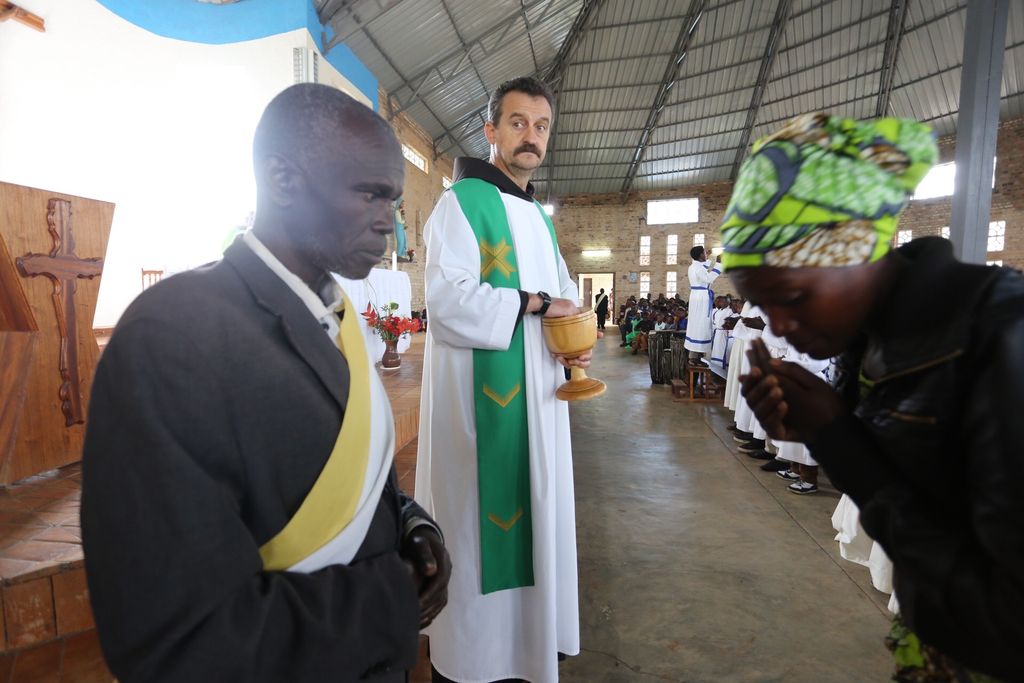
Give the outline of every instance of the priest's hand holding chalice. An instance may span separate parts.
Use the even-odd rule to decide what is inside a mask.
[[[599,336],[596,324],[596,314],[591,310],[580,312],[575,303],[567,299],[549,299],[545,293],[531,295],[527,310],[543,316],[542,324],[544,337],[547,347],[562,365],[570,369],[571,378],[559,387],[555,394],[558,399],[569,401],[587,400],[602,395],[606,390],[606,385],[600,380],[588,377],[585,368],[589,366],[593,348]]]

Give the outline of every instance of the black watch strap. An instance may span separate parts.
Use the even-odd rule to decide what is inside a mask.
[[[535,315],[540,316],[545,315],[551,304],[551,299],[550,295],[542,291],[536,292],[542,299],[542,304],[539,310],[534,312]]]

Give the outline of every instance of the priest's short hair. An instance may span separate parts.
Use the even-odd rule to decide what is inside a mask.
[[[490,97],[488,105],[488,121],[497,127],[502,113],[501,107],[504,96],[510,92],[520,92],[535,97],[545,97],[554,114],[555,105],[553,93],[548,85],[539,79],[529,76],[505,81],[494,90]]]

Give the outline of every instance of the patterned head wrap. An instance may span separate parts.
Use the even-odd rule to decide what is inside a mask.
[[[752,153],[741,167],[722,227],[724,246],[722,264],[725,269],[765,266],[802,267],[848,266],[877,261],[887,253],[901,213],[911,193],[937,159],[937,147],[931,128],[912,120],[888,118],[869,121],[847,120],[816,113],[793,118],[781,131],[755,142]]]

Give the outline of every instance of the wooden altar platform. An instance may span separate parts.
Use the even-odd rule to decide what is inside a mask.
[[[113,678],[103,661],[89,603],[82,550],[79,511],[81,488],[81,465],[77,463],[0,488],[0,610],[0,682],[12,683],[44,681],[84,683],[109,683]],[[414,478],[420,392],[425,335],[417,334],[403,357],[401,369],[380,373],[393,407],[396,429],[396,465],[402,487],[411,494]],[[106,335],[98,334],[102,342]]]

